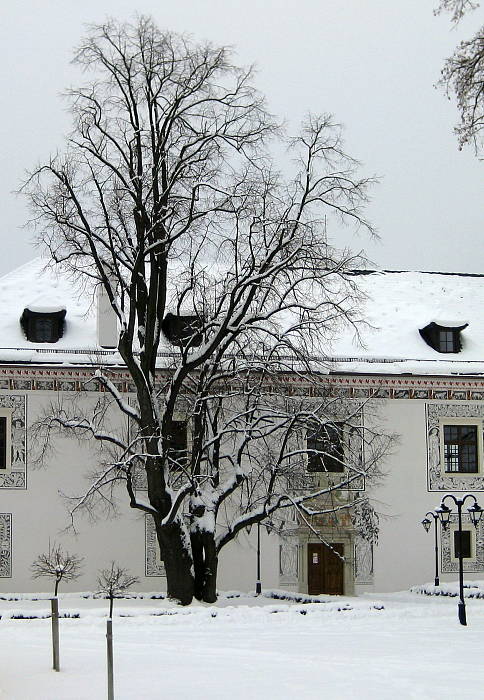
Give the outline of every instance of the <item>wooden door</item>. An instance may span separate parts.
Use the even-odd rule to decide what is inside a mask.
[[[330,543],[330,548],[321,543],[308,543],[308,593],[312,595],[325,594],[342,595],[344,591],[344,563],[336,553],[344,556],[344,545],[337,543]]]
[[[308,593],[311,595],[317,595],[323,592],[324,583],[323,578],[323,545],[320,543],[308,543]]]

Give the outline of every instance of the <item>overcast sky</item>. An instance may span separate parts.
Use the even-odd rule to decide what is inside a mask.
[[[13,194],[21,182],[25,171],[61,147],[69,124],[61,94],[64,88],[76,83],[76,73],[70,62],[73,48],[84,34],[84,23],[101,22],[107,15],[129,20],[137,12],[151,14],[161,28],[190,33],[198,38],[236,47],[239,64],[257,64],[257,86],[266,94],[270,110],[295,127],[306,112],[332,112],[344,126],[349,153],[363,162],[365,175],[378,174],[382,182],[374,189],[369,214],[382,238],[377,245],[362,237],[349,241],[354,248],[365,248],[376,265],[382,268],[482,272],[483,247],[482,166],[469,149],[459,152],[452,128],[457,119],[456,106],[434,87],[444,61],[458,41],[472,34],[483,20],[483,10],[473,13],[454,31],[447,16],[434,17],[432,11],[438,0],[179,0],[173,3],[160,0],[18,0],[1,4],[0,25],[2,107],[0,121],[3,166],[1,172],[0,274],[8,271],[38,254],[31,246],[32,229],[24,225],[29,216],[24,201]]]

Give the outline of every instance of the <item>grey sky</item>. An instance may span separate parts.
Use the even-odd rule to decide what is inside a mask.
[[[438,0],[197,0],[177,0],[176,4],[152,0],[82,0],[18,0],[3,5],[0,15],[1,81],[2,108],[0,122],[3,166],[0,173],[1,203],[2,207],[0,273],[6,272],[37,254],[29,245],[33,230],[22,227],[28,216],[23,200],[12,194],[22,179],[24,171],[60,147],[69,124],[60,92],[76,81],[76,73],[69,63],[73,49],[84,32],[83,23],[101,21],[108,15],[129,19],[136,12],[151,14],[160,27],[192,33],[195,37],[236,47],[239,64],[257,63],[257,86],[266,94],[271,111],[295,126],[307,111],[335,113],[336,119],[345,125],[348,151],[363,162],[365,174],[378,174],[382,181],[374,190],[369,213],[383,240],[373,245],[364,237],[344,240],[356,248],[364,247],[375,264],[387,268],[482,272],[482,166],[469,149],[459,152],[452,128],[457,118],[456,106],[435,88],[443,61],[460,39],[470,36],[483,20],[483,10],[473,13],[454,31],[447,16],[434,17],[432,11]]]

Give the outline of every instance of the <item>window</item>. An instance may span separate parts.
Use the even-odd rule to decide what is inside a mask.
[[[472,425],[456,424],[454,425],[443,425],[443,432],[444,460],[444,471],[448,473],[478,473],[478,425]]]
[[[168,313],[162,321],[162,331],[169,342],[174,345],[181,346],[187,346],[196,347],[200,345],[202,341],[202,334],[200,331],[202,324],[201,320],[198,316],[192,315],[176,315]]]
[[[172,422],[171,434],[169,438],[168,455],[170,467],[173,471],[179,471],[187,467],[187,422],[185,421],[176,420]]]
[[[12,431],[12,417],[11,412],[7,409],[0,409],[0,474],[4,474],[10,471],[12,460],[12,439],[11,435]]]
[[[461,333],[468,325],[468,323],[455,326],[447,326],[441,325],[435,322],[432,322],[418,331],[421,336],[429,346],[438,352],[443,353],[458,353],[462,348]]]
[[[54,342],[53,339],[55,334],[54,325],[54,320],[50,317],[36,319],[34,323],[34,333],[36,337],[37,342]]]
[[[0,470],[7,470],[7,416],[0,416]]]
[[[453,532],[454,538],[454,557],[459,558],[460,551],[462,550],[462,558],[472,558],[472,545],[471,532],[468,530],[463,530],[461,533],[457,530]]]
[[[457,347],[456,338],[456,333],[453,331],[441,330],[438,337],[439,341],[439,351],[443,353],[451,353],[456,352],[456,345]]]
[[[29,308],[25,308],[20,319],[20,323],[27,339],[32,342],[39,343],[55,343],[62,337],[64,330],[64,322],[66,310],[61,308],[47,311],[43,310],[42,311]]]
[[[307,437],[308,463],[307,468],[309,472],[343,472],[344,468],[343,432],[343,423],[330,423],[318,428],[314,433],[308,432]]]

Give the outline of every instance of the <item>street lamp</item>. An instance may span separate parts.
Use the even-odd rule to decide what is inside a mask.
[[[439,577],[438,554],[438,546],[437,523],[440,517],[434,512],[427,512],[425,517],[422,521],[422,524],[427,533],[430,529],[431,525],[431,520],[426,516],[431,516],[434,521],[434,531],[435,537],[434,541],[435,559],[435,572],[434,585],[439,587]]]
[[[261,562],[260,533],[260,522],[257,522],[257,574],[256,587],[255,591],[256,595],[260,595],[262,590],[261,585],[261,565],[260,567]]]
[[[441,521],[443,528],[447,529],[450,520],[451,508],[445,504],[445,499],[451,499],[457,507],[458,515],[458,527],[459,549],[458,553],[459,565],[459,591],[460,597],[458,607],[458,614],[459,622],[463,625],[467,625],[464,597],[463,574],[463,558],[462,535],[462,508],[466,500],[470,498],[474,499],[473,505],[467,509],[472,522],[476,528],[480,521],[483,513],[483,509],[479,505],[476,498],[473,494],[467,494],[462,498],[457,498],[452,494],[446,494],[442,499],[440,507],[435,510]]]

